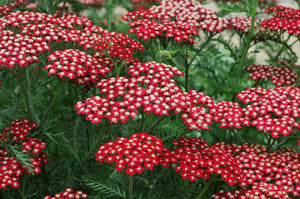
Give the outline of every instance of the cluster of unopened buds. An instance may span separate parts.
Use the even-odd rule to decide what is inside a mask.
[[[96,154],[96,159],[97,161],[110,163],[115,162],[117,172],[118,171],[125,170],[127,175],[133,175],[137,173],[141,173],[145,169],[152,170],[154,166],[158,165],[160,160],[159,159],[164,147],[163,148],[162,140],[155,136],[144,133],[137,133],[130,136],[130,138],[118,137],[116,141],[112,141],[105,144],[100,147]]]
[[[0,188],[6,189],[9,185],[17,189],[20,186],[19,181],[19,177],[25,172],[28,174],[39,174],[41,171],[40,167],[44,164],[48,163],[47,155],[40,151],[46,148],[46,143],[41,141],[37,138],[33,138],[27,137],[27,134],[34,129],[37,128],[37,125],[27,120],[23,120],[19,119],[14,121],[0,133],[0,140],[3,144],[8,146],[8,148],[0,148]],[[10,154],[9,149],[11,146],[17,150],[21,150],[18,152],[28,154],[28,164],[31,164],[30,168],[24,167],[20,160]]]
[[[250,79],[257,81],[260,79],[265,79],[269,78],[271,79],[271,83],[275,85],[277,87],[281,87],[287,85],[291,85],[295,83],[297,79],[297,73],[293,70],[290,68],[298,68],[298,66],[294,66],[293,64],[286,62],[279,62],[280,66],[259,65],[252,65],[247,67],[246,70],[253,73],[250,74]]]
[[[88,195],[82,192],[83,191],[78,191],[74,192],[72,188],[66,188],[64,192],[55,194],[53,197],[50,195],[45,196],[43,199],[84,199],[88,198]]]

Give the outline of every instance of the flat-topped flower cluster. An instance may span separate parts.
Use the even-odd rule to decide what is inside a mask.
[[[264,196],[267,198],[286,198],[290,195],[295,197],[300,195],[300,175],[299,171],[300,165],[299,153],[288,147],[268,153],[266,147],[247,143],[241,145],[229,144],[222,142],[209,146],[205,140],[193,137],[191,138],[184,137],[172,142],[176,150],[170,150],[163,146],[162,140],[155,136],[144,133],[138,133],[130,136],[130,138],[119,137],[116,141],[109,142],[101,146],[96,154],[96,160],[101,162],[112,163],[116,166],[116,170],[119,171],[125,170],[128,175],[133,175],[141,173],[144,169],[153,170],[154,166],[162,165],[164,167],[170,167],[180,174],[183,179],[188,179],[192,182],[200,178],[208,179],[214,176],[220,176],[228,185],[237,185],[237,190],[230,192],[220,191],[212,197],[215,198],[230,197],[233,198],[246,198]]]

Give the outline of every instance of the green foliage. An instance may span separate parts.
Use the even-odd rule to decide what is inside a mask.
[[[86,178],[84,178],[85,185],[87,186],[97,193],[97,195],[95,195],[94,198],[100,198],[98,197],[107,198],[126,198],[126,192],[123,190],[121,190],[116,181],[111,179],[110,178],[109,183],[103,184],[98,181],[92,179]],[[92,198],[93,198],[93,196],[91,197]]]
[[[253,5],[253,0],[246,0],[242,2],[244,3],[236,4],[230,4],[218,3],[218,7],[222,10],[218,13],[218,15],[223,16],[227,15],[226,14],[238,12],[245,12],[249,17],[250,15],[250,14],[253,9],[254,3]]]

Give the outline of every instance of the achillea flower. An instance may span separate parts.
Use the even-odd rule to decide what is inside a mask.
[[[201,93],[191,90],[190,93],[183,92],[172,78],[177,75],[182,75],[183,73],[176,68],[163,64],[152,62],[145,63],[138,63],[128,68],[128,73],[132,75],[132,78],[122,77],[116,77],[100,80],[96,86],[100,88],[100,92],[101,96],[95,96],[86,100],[83,102],[77,102],[75,108],[78,114],[86,114],[86,119],[96,124],[102,121],[103,117],[107,119],[112,123],[122,122],[123,123],[127,122],[129,118],[134,119],[140,110],[139,109],[141,106],[143,111],[147,114],[153,113],[159,116],[168,116],[170,113],[175,112],[175,114],[182,114],[181,118],[188,126],[192,130],[201,128],[204,129],[208,129],[208,126],[211,122],[211,118],[207,110],[213,103],[211,98]]]
[[[193,0],[176,0],[174,1],[166,0],[161,1],[159,6],[152,6],[148,11],[156,13],[161,17],[168,19],[175,19],[176,23],[181,24],[188,24],[192,26],[195,26],[197,30],[202,29],[206,29],[211,32],[217,31],[221,31],[228,26],[228,21],[216,15],[216,11],[205,8],[197,1]]]
[[[34,37],[24,36],[20,34],[15,34],[17,35],[10,35],[4,36],[0,38],[0,65],[1,65],[6,68],[14,68],[16,64],[17,65],[21,67],[29,64],[33,62],[38,62],[38,58],[37,55],[45,51],[49,51],[50,47],[47,43],[45,39],[41,37]]]
[[[244,144],[240,146],[234,145],[226,145],[223,142],[221,145],[226,151],[230,151],[234,155],[239,166],[242,171],[242,175],[246,177],[240,179],[239,184],[240,188],[234,191],[229,192],[221,191],[211,197],[218,199],[225,197],[234,198],[253,198],[257,197],[274,198],[285,198],[296,197],[300,195],[300,172],[299,174],[300,162],[299,153],[292,149],[287,147],[280,150],[274,151],[268,155],[266,147],[260,146],[258,145]]]
[[[299,67],[295,66],[290,63],[286,62],[279,62],[280,66],[281,67],[276,66],[262,65],[255,65],[249,66],[245,69],[252,73],[250,75],[250,79],[256,81],[259,79],[265,79],[270,78],[272,83],[273,84],[277,87],[281,87],[285,85],[291,85],[295,83],[297,79],[297,73],[292,70],[291,68]],[[281,65],[285,65],[289,67],[284,67]]]
[[[275,31],[279,33],[287,32],[288,33],[294,35],[300,35],[300,25],[299,27],[300,21],[299,17],[300,15],[300,9],[288,8],[289,7],[279,6],[278,5],[273,7],[268,8],[268,9],[264,12],[273,14],[273,18],[267,19],[261,22],[262,31],[267,31],[265,32],[271,31]]]
[[[250,119],[244,116],[244,111],[240,106],[238,103],[233,102],[221,101],[222,102],[215,103],[213,108],[209,109],[212,116],[213,120],[220,124],[220,127],[223,128],[229,127],[230,128],[236,128],[240,129],[244,125],[249,126],[250,124]]]
[[[81,34],[79,35],[79,39],[78,44],[83,46],[86,49],[92,48],[94,50],[101,52],[102,56],[108,56],[103,52],[108,50],[108,54],[113,58],[126,59],[132,60],[132,56],[135,51],[143,51],[142,45],[138,42],[132,39],[128,36],[122,33],[111,32],[100,27],[93,25],[82,30]]]
[[[211,32],[220,31],[228,27],[228,20],[221,18],[216,15],[216,12],[205,8],[198,2],[193,0],[178,0],[174,1],[166,0],[161,1],[159,6],[152,6],[147,10],[132,12],[130,12],[122,18],[125,20],[133,20],[128,24],[133,28],[129,30],[129,33],[136,33],[136,35],[144,40],[148,40],[152,37],[163,36],[172,38],[178,42],[185,41],[193,44],[193,37],[198,34],[198,30],[205,29]]]
[[[82,192],[83,191],[78,191],[74,192],[72,188],[66,188],[64,192],[55,194],[55,196],[53,197],[50,195],[45,196],[43,199],[83,199],[88,198],[88,195]]]
[[[160,155],[164,148],[161,140],[155,136],[144,133],[137,133],[130,136],[130,138],[118,137],[116,141],[108,142],[100,147],[96,154],[96,160],[100,162],[100,163],[105,162],[109,163],[116,162],[116,170],[119,171],[125,170],[127,175],[133,175],[137,173],[141,173],[145,169],[152,170],[154,166],[158,165],[160,161]]]
[[[103,77],[106,73],[110,72],[115,65],[122,64],[126,65],[138,63],[140,61],[132,57],[135,51],[143,51],[143,48],[139,42],[135,41],[128,36],[121,33],[111,32],[100,27],[95,26],[89,19],[72,14],[68,14],[63,17],[41,13],[16,11],[5,17],[0,18],[1,25],[0,26],[0,64],[4,67],[13,68],[17,65],[21,67],[38,61],[38,55],[46,51],[50,51],[50,46],[56,43],[64,42],[69,43],[71,42],[83,46],[85,50],[92,50],[92,56],[79,50],[69,49],[61,51],[59,50],[52,52],[48,57],[49,60],[54,62],[44,67],[48,70],[48,75],[55,74],[61,78],[74,79],[77,84],[85,84],[89,87]],[[11,26],[19,31],[10,30]]]
[[[20,153],[27,153],[29,159],[27,163],[30,164],[30,168],[32,171],[25,167],[16,156],[11,155],[8,148],[0,148],[0,188],[5,189],[10,185],[14,188],[18,188],[20,186],[19,181],[19,177],[24,174],[24,170],[28,174],[39,174],[41,171],[40,167],[44,164],[48,163],[47,155],[41,152],[46,147],[46,143],[41,141],[37,138],[31,138],[26,136],[32,130],[37,127],[37,125],[27,120],[14,120],[10,125],[10,126],[5,128],[0,134],[0,141],[5,145],[9,145],[16,150],[20,150],[16,147],[21,147]]]
[[[184,24],[179,24],[168,19],[164,19],[158,16],[158,14],[148,11],[140,11],[130,12],[122,18],[126,21],[130,19],[134,20],[128,24],[132,27],[128,32],[131,33],[135,33],[139,37],[140,37],[145,41],[152,37],[163,36],[173,38],[175,41],[180,42],[183,40],[192,43],[192,36],[197,35],[197,32],[194,26],[186,23]]]
[[[170,163],[176,164],[175,168],[176,172],[180,172],[181,177],[184,179],[188,179],[192,182],[197,180],[198,178],[202,178],[206,179],[210,178],[211,174],[220,174],[224,181],[225,181],[230,185],[238,184],[241,177],[241,170],[232,154],[217,145],[213,146],[208,146],[204,139],[196,138],[182,138],[177,141],[173,141],[173,143],[176,147],[176,151],[167,151],[163,153],[163,157],[161,161],[162,166],[168,167]]]
[[[249,17],[239,16],[235,16],[237,17],[233,17],[229,19],[229,27],[232,27],[236,29],[240,30],[245,33],[249,33],[251,28],[252,23],[252,19]],[[255,19],[254,22],[254,28],[257,28],[258,26],[258,22],[259,24],[258,20]]]
[[[96,82],[107,73],[111,71],[111,70],[100,62],[95,58],[89,55],[83,51],[72,49],[67,49],[63,51],[55,51],[48,56],[48,60],[53,62],[53,63],[45,66],[46,70],[48,70],[48,75],[55,74],[61,78],[74,79],[78,85],[79,84],[95,83]]]
[[[26,3],[22,0],[15,0],[14,2],[6,4],[7,5],[0,5],[0,17],[7,16],[12,10],[13,9],[19,7],[21,5],[25,5]]]
[[[262,88],[249,88],[245,91],[241,91],[236,97],[248,105],[245,111],[245,116],[250,118],[251,122],[251,125],[255,126],[260,131],[270,132],[273,138],[277,138],[281,135],[285,136],[290,134],[295,128],[300,130],[300,125],[295,119],[300,117],[300,112],[299,108],[300,104],[299,100],[300,98],[300,90],[292,86],[287,87],[280,87],[273,89],[266,90]]]

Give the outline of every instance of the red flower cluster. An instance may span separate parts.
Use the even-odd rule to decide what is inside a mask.
[[[174,19],[179,24],[188,24],[194,26],[198,29],[205,29],[211,32],[217,31],[221,31],[226,28],[227,28],[228,24],[227,20],[216,15],[216,11],[208,9],[202,6],[198,1],[190,0],[162,0],[159,6],[153,6],[150,8],[150,12],[157,13],[161,17],[169,19]]]
[[[230,128],[234,127],[235,128],[242,128],[242,125],[246,125],[249,126],[250,124],[250,120],[249,118],[244,116],[244,109],[243,111],[239,104],[234,102],[221,101],[217,103],[215,103],[214,107],[210,109],[210,113],[212,114],[213,120],[220,124],[220,127],[223,128],[229,127]]]
[[[48,60],[54,62],[44,67],[48,70],[48,75],[55,74],[61,78],[75,79],[77,84],[85,84],[89,82],[97,82],[103,76],[107,73],[111,71],[108,67],[104,65],[95,58],[89,55],[83,51],[72,49],[67,49],[63,51],[55,51],[48,56]]]
[[[209,147],[205,140],[198,138],[182,138],[177,141],[173,141],[173,144],[178,148],[174,151],[167,151],[163,154],[164,158],[161,159],[161,163],[163,167],[168,167],[170,163],[176,164],[175,168],[176,172],[180,172],[181,177],[184,179],[188,179],[192,182],[197,180],[198,178],[202,178],[206,179],[210,178],[211,174],[220,174],[224,181],[225,181],[230,185],[238,184],[242,177],[241,170],[232,154],[217,145],[211,146]]]
[[[29,132],[35,128],[37,128],[37,125],[27,120],[14,120],[10,125],[10,126],[5,128],[0,134],[0,141],[5,145],[9,145],[12,147],[16,147],[20,146],[22,148],[20,152],[29,154],[29,163],[32,165],[31,168],[34,174],[39,174],[41,171],[40,167],[44,164],[48,163],[47,155],[41,152],[46,147],[46,143],[41,141],[37,138],[26,137]],[[26,171],[27,174],[33,174],[26,167],[22,165],[16,157],[12,157],[10,153],[8,148],[0,148],[0,188],[5,189],[9,185],[17,189],[20,186],[19,181],[19,177]]]
[[[101,88],[100,93],[105,94],[105,98],[99,96],[93,97],[82,102],[78,102],[75,107],[78,111],[79,114],[87,114],[87,119],[95,123],[100,123],[102,118],[108,118],[113,123],[117,123],[120,119],[124,124],[128,119],[130,117],[135,118],[138,108],[142,106],[144,107],[144,111],[148,114],[152,112],[159,115],[167,115],[170,110],[174,109],[176,104],[170,107],[171,101],[170,97],[181,90],[171,78],[176,75],[182,75],[182,72],[177,69],[167,65],[153,62],[149,62],[141,64],[136,64],[128,68],[128,73],[135,77],[132,78],[122,77],[103,79],[95,86]]]
[[[105,144],[101,146],[96,154],[96,159],[97,161],[110,163],[115,162],[116,164],[116,170],[119,171],[126,169],[126,175],[133,175],[137,173],[141,173],[145,169],[152,170],[154,166],[159,164],[161,152],[163,151],[163,147],[162,140],[155,136],[144,133],[138,133],[131,135],[129,139],[122,137],[118,137],[116,141],[112,141]]]
[[[84,193],[81,191],[79,191],[73,192],[73,189],[71,188],[66,188],[64,192],[56,194],[55,195],[54,197],[51,197],[51,195],[48,195],[43,198],[44,199],[83,199],[88,198],[88,195]]]
[[[0,5],[0,17],[2,17],[8,15],[12,10],[12,9],[16,8],[21,5],[25,5],[25,2],[22,0],[15,0],[14,2],[6,4],[7,5]]]
[[[280,65],[284,65],[289,67],[284,67],[280,66],[280,67],[275,66],[263,65],[255,65],[249,66],[245,69],[252,73],[250,74],[250,78],[255,81],[259,79],[263,79],[270,78],[272,83],[273,84],[277,87],[281,87],[285,85],[291,85],[295,83],[297,79],[297,73],[295,72],[291,69],[289,68],[294,68],[296,67],[292,64],[287,62],[279,62]]]
[[[292,149],[287,147],[280,150],[274,151],[268,155],[266,147],[256,145],[244,144],[240,146],[234,145],[225,145],[225,143],[219,143],[220,146],[231,153],[234,154],[237,164],[240,168],[244,177],[240,179],[239,183],[240,189],[230,192],[220,191],[211,197],[216,199],[227,198],[275,198],[288,198],[300,196],[300,158],[299,153]]]
[[[183,112],[181,118],[188,126],[189,130],[204,129],[209,129],[208,125],[212,123],[212,118],[210,114],[208,113],[207,109],[210,109],[214,104],[212,98],[205,95],[205,94],[191,90],[190,91],[187,95],[187,93],[183,93],[183,94],[179,99],[177,107],[175,109],[175,113],[181,111]]]
[[[246,33],[250,32],[252,21],[253,20],[249,17],[238,16],[236,17],[230,18],[229,22],[229,26],[230,26],[236,29],[240,30],[245,33]],[[258,22],[255,18],[254,23],[254,28],[257,28],[258,24]]]
[[[1,25],[0,26],[0,65],[12,68],[17,64],[20,66],[28,65],[34,61],[38,62],[38,55],[45,51],[50,51],[50,47],[53,42],[57,43],[62,42],[73,42],[84,47],[86,49],[92,49],[94,54],[92,56],[78,50],[55,51],[48,57],[52,61],[57,60],[54,64],[46,66],[50,74],[56,74],[61,77],[66,77],[70,79],[76,78],[77,83],[81,84],[89,82],[96,82],[113,67],[113,63],[117,64],[125,61],[126,64],[135,63],[138,61],[132,58],[134,51],[143,51],[143,48],[139,42],[133,40],[127,35],[120,33],[110,32],[102,28],[95,26],[91,21],[86,18],[77,16],[72,14],[61,17],[44,13],[26,12],[17,11],[5,17],[0,18]],[[12,30],[9,29],[12,27],[18,29],[19,34]]]
[[[277,5],[272,7],[268,8],[265,12],[273,15],[273,17],[269,19],[267,19],[261,22],[261,25],[264,31],[279,31],[279,33],[285,31],[290,34],[300,35],[300,17],[299,19],[300,13],[300,9],[289,8],[287,7]]]
[[[157,13],[153,13],[147,10],[137,11],[128,13],[122,18],[126,21],[130,19],[134,20],[128,24],[133,28],[128,31],[130,33],[135,33],[139,37],[141,37],[144,41],[149,39],[152,37],[163,36],[172,38],[178,42],[180,42],[183,40],[192,43],[192,36],[197,35],[196,28],[188,24],[179,24],[168,19],[164,19],[161,17],[159,17]]]
[[[236,97],[245,103],[245,104],[249,104],[245,111],[245,116],[251,118],[251,125],[255,126],[258,130],[266,132],[270,132],[273,138],[277,138],[281,135],[285,136],[290,134],[295,128],[300,130],[300,125],[295,119],[300,117],[300,112],[299,108],[300,104],[300,89],[293,86],[287,87],[280,87],[273,89],[266,90],[258,87],[254,88],[249,88],[245,91],[241,91]]]
[[[130,19],[134,21],[128,24],[133,28],[129,30],[129,33],[136,33],[138,37],[144,38],[142,40],[147,40],[152,37],[162,36],[174,38],[178,42],[185,41],[189,42],[193,42],[193,36],[198,35],[198,29],[205,29],[211,32],[217,31],[221,31],[226,28],[227,28],[228,24],[227,20],[216,16],[216,12],[208,9],[204,8],[199,2],[191,0],[178,0],[174,1],[166,0],[161,1],[159,6],[153,6],[149,8],[149,10],[138,11],[134,12],[130,12],[122,18],[126,21]]]
[[[190,129],[208,129],[208,126],[211,122],[211,117],[207,112],[206,107],[212,107],[213,103],[212,99],[201,93],[191,90],[190,93],[183,92],[172,78],[176,75],[182,75],[183,73],[176,68],[164,64],[152,62],[148,62],[144,63],[139,63],[129,67],[128,72],[133,78],[122,77],[118,77],[103,79],[95,86],[100,88],[100,92],[105,97],[97,96],[88,99],[83,102],[78,102],[75,106],[78,114],[84,114],[88,116],[85,118],[93,123],[98,123],[102,121],[102,118],[107,118],[112,123],[116,123],[120,121],[123,123],[127,122],[130,117],[134,119],[140,107],[143,107],[143,111],[148,114],[153,113],[160,116],[165,115],[169,115],[172,110],[177,114],[181,113],[182,115],[181,119],[188,125]]]
[[[16,34],[18,35],[12,35],[4,36],[0,38],[0,65],[3,65],[3,67],[14,68],[17,63],[20,67],[27,65],[33,62],[38,62],[38,58],[37,55],[45,51],[49,51],[50,47],[47,43],[44,38],[38,37],[34,37],[24,36],[20,34]],[[1,36],[1,31],[0,34]]]

